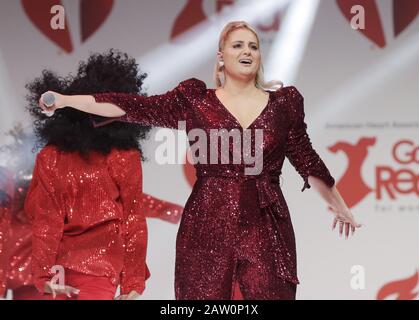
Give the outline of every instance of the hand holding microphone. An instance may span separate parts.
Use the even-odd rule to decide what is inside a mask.
[[[41,97],[39,100],[39,105],[43,111],[41,111],[49,117],[53,115],[55,110],[64,107],[63,100],[63,95],[60,94],[52,91],[47,91],[41,95]]]

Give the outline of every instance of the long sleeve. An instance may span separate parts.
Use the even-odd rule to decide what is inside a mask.
[[[150,276],[146,264],[147,240],[147,228],[146,221],[142,204],[142,180],[141,157],[140,153],[136,150],[124,151],[119,151],[113,150],[113,159],[110,165],[111,171],[120,191],[120,199],[122,203],[124,219],[122,229],[125,250],[124,259],[124,264],[121,276],[121,294],[126,294],[133,290],[142,293],[145,288],[145,280]]]
[[[206,86],[204,82],[195,78],[191,78],[182,82],[172,90],[168,91],[164,94],[154,95],[148,97],[136,94],[128,93],[101,93],[92,95],[97,103],[105,102],[114,104],[125,111],[125,115],[116,119],[122,121],[139,123],[143,125],[163,127],[178,129],[178,121],[186,121],[188,116],[188,110],[190,106],[190,100],[206,90]]]
[[[308,176],[314,176],[321,179],[327,186],[331,187],[335,184],[335,180],[331,175],[328,169],[313,147],[307,132],[307,125],[304,120],[305,116],[304,109],[304,100],[302,96],[295,87],[291,86],[287,94],[289,94],[290,108],[290,117],[291,125],[287,137],[286,149],[285,154],[291,163],[295,168],[304,181],[304,185],[301,191],[311,187],[308,181]]]
[[[148,194],[143,193],[142,197],[142,201],[144,210],[146,217],[154,218],[158,218],[172,223],[177,224],[181,218],[183,211],[183,207],[179,205],[163,200],[154,197]]]
[[[56,264],[57,253],[63,233],[65,214],[58,201],[59,194],[56,190],[57,177],[54,172],[55,168],[53,159],[48,159],[49,154],[41,151],[36,160],[31,184],[29,188],[25,203],[25,211],[32,219],[32,271],[34,280],[34,284],[42,294],[44,291],[44,285],[46,281],[50,281],[54,274],[51,273],[51,267]]]

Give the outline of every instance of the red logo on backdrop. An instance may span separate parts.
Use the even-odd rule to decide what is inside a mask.
[[[371,41],[381,48],[385,48],[386,44],[383,25],[381,19],[379,10],[377,5],[377,1],[371,0],[337,0],[337,3],[341,11],[348,21],[351,21],[354,14],[350,12],[353,6],[360,5],[365,9],[365,29],[356,29]],[[393,23],[395,38],[411,24],[419,13],[419,1],[415,0],[393,0]]]
[[[208,19],[208,17],[205,13],[203,8],[203,4],[204,0],[188,0],[187,2],[176,18],[172,28],[170,39],[172,40],[176,38],[176,37],[190,29],[196,25]],[[262,24],[258,24],[256,28],[263,32],[275,31],[279,31],[280,15],[278,11],[275,15],[271,24],[266,25]],[[218,15],[225,7],[233,5],[235,2],[235,0],[215,0],[215,11]]]
[[[376,141],[375,137],[362,138],[354,145],[347,142],[338,142],[334,145],[328,148],[331,152],[336,153],[342,150],[346,155],[348,159],[348,166],[344,174],[337,184],[337,187],[350,208],[357,204],[371,192],[375,192],[377,200],[382,199],[385,193],[391,200],[396,200],[398,195],[407,194],[415,194],[419,196],[419,185],[418,187],[419,175],[412,168],[414,164],[419,164],[419,146],[410,140],[399,140],[393,146],[391,153],[394,162],[402,166],[408,166],[400,169],[396,169],[388,165],[377,165],[375,168],[375,189],[369,187],[364,181],[362,177],[362,167],[369,153],[369,148],[375,145]]]
[[[417,296],[418,292],[414,292],[414,291],[418,284],[418,273],[417,271],[410,277],[405,279],[393,281],[386,284],[380,289],[377,295],[376,300],[383,300],[393,295],[396,295],[396,300],[413,300]]]
[[[347,142],[338,142],[332,146],[328,147],[329,151],[336,153],[340,151],[344,152],[348,159],[348,166],[344,174],[337,184],[337,188],[342,195],[349,208],[353,207],[369,194],[372,190],[369,186],[365,184],[361,174],[362,167],[368,155],[370,147],[374,146],[376,142],[376,138],[362,138],[354,145]]]
[[[53,16],[51,12],[51,8],[56,5],[62,5],[61,0],[39,0],[35,1],[31,0],[22,0],[21,3],[26,14],[34,25],[51,41],[57,45],[66,52],[69,53],[73,51],[73,46],[69,27],[67,23],[67,19],[65,19],[65,29],[52,29],[50,23]],[[99,28],[106,20],[112,10],[113,0],[80,0],[81,24],[81,37],[83,43],[99,29]]]

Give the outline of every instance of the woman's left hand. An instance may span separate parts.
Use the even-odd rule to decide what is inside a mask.
[[[348,238],[351,229],[353,235],[356,229],[362,226],[362,224],[357,223],[353,215],[350,211],[349,208],[347,208],[343,210],[338,210],[332,207],[329,208],[332,210],[335,215],[332,226],[332,230],[334,230],[338,222],[339,222],[339,236],[342,236],[344,229],[346,238]]]
[[[136,300],[140,295],[137,291],[133,290],[128,294],[120,295],[115,298],[115,300]]]

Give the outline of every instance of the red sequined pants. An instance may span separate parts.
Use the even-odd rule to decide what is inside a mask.
[[[55,300],[112,300],[114,299],[117,287],[116,285],[112,284],[109,278],[105,277],[92,276],[76,272],[70,270],[66,270],[65,277],[66,281],[66,285],[74,287],[80,290],[79,294],[71,298],[69,298],[64,295],[60,295],[56,296]],[[51,300],[53,298],[49,295]]]

